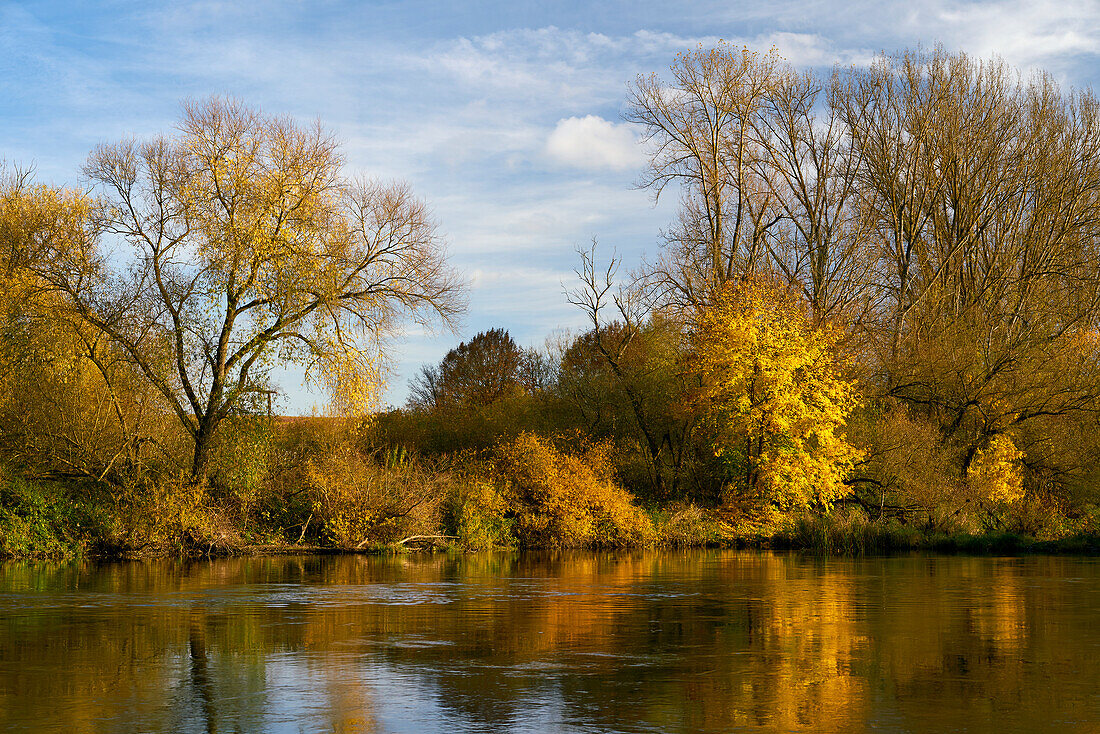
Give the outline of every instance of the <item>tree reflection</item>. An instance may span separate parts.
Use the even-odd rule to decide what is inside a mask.
[[[1071,721],[1098,722],[1100,705],[1087,682],[1100,679],[1094,611],[1100,602],[1100,573],[1092,560],[1065,558],[1011,559],[915,556],[877,559],[820,559],[763,553],[669,552],[306,557],[91,565],[7,564],[0,567],[0,727],[85,731],[249,731],[295,725],[307,730],[365,732],[409,728],[479,731],[549,731],[569,727],[615,731],[858,730],[876,727],[916,730],[950,730],[965,721],[972,732],[1045,729],[1052,710]]]

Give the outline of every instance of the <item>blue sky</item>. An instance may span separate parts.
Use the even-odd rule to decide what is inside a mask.
[[[635,131],[620,119],[627,84],[638,74],[665,71],[677,52],[723,39],[765,50],[774,44],[792,63],[803,68],[864,63],[876,53],[937,44],[981,56],[998,55],[1024,72],[1044,68],[1069,87],[1100,85],[1100,0],[954,2],[949,0],[754,2],[453,2],[418,0],[411,2],[0,3],[0,160],[35,165],[40,180],[79,185],[79,166],[96,143],[170,131],[183,98],[231,94],[272,113],[288,113],[304,121],[318,118],[343,139],[350,171],[375,177],[404,179],[430,203],[448,240],[452,261],[471,280],[470,308],[458,334],[426,335],[412,329],[395,347],[387,401],[402,404],[408,379],[422,363],[437,361],[449,347],[483,329],[503,325],[521,344],[537,346],[554,330],[581,328],[582,319],[562,297],[562,281],[571,281],[576,249],[596,236],[604,247],[617,249],[629,265],[655,249],[660,230],[673,218],[674,196],[656,208],[647,192],[632,187],[646,158]],[[303,389],[295,372],[283,373],[287,413],[305,412],[324,399]]]

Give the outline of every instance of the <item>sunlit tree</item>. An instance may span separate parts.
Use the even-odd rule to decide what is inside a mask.
[[[278,361],[299,363],[330,388],[345,410],[361,411],[375,393],[380,379],[380,346],[405,317],[448,322],[461,308],[461,283],[445,263],[443,243],[426,206],[403,185],[350,180],[345,176],[338,144],[320,125],[302,126],[287,118],[265,115],[238,102],[215,98],[185,105],[177,134],[100,146],[90,156],[83,171],[101,198],[91,215],[101,241],[121,246],[126,255],[107,261],[91,241],[81,248],[58,246],[39,273],[85,323],[104,335],[158,391],[193,439],[192,477],[199,480],[207,474],[212,440],[221,422],[266,385],[266,372]]]
[[[731,464],[740,468],[740,476],[733,477],[733,488],[783,507],[827,506],[847,492],[844,480],[859,454],[844,438],[845,420],[858,401],[853,383],[844,379],[832,349],[834,336],[826,327],[815,327],[806,312],[785,291],[760,277],[723,288],[713,306],[699,313],[694,324],[694,349],[688,364],[701,385],[691,397],[712,427],[716,452],[729,457]]]
[[[104,335],[77,318],[63,298],[38,274],[54,260],[89,251],[96,238],[90,215],[94,203],[81,192],[34,184],[28,172],[0,170],[0,408],[0,437],[7,464],[31,475],[72,475],[114,480],[175,449],[166,438],[161,417],[166,406]],[[96,265],[92,259],[84,264],[91,269]]]
[[[536,356],[518,346],[506,330],[495,328],[477,334],[467,342],[463,342],[448,352],[438,366],[426,365],[411,382],[409,404],[414,407],[433,408],[486,405],[511,395],[519,394],[535,387],[531,379],[529,364]]]

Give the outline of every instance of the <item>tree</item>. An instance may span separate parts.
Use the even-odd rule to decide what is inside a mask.
[[[816,327],[798,303],[779,286],[758,277],[740,284],[729,284],[720,292],[714,305],[697,314],[693,333],[694,347],[689,363],[700,385],[691,398],[705,416],[715,438],[715,450],[741,466],[741,476],[734,481],[752,498],[771,502],[785,508],[818,505],[827,506],[847,492],[844,481],[859,453],[844,439],[843,428],[848,415],[858,402],[853,382],[845,380],[832,350],[835,334],[825,327]]]
[[[618,439],[635,432],[647,471],[647,482],[656,496],[664,499],[679,492],[681,475],[688,455],[696,417],[693,412],[673,409],[683,389],[677,365],[683,341],[681,323],[652,308],[636,282],[616,287],[616,273],[621,260],[613,255],[605,269],[597,265],[595,241],[590,250],[578,250],[582,262],[576,271],[580,284],[565,293],[569,302],[583,311],[592,327],[563,358],[558,387],[593,428],[608,420]],[[600,415],[604,406],[610,415]]]
[[[764,54],[722,45],[678,55],[671,68],[673,80],[667,83],[655,75],[638,77],[631,89],[626,120],[642,125],[647,140],[653,144],[649,170],[641,182],[659,197],[670,183],[681,184],[682,202],[679,225],[667,236],[665,255],[649,274],[671,303],[692,309],[709,302],[724,283],[754,268],[766,251],[765,236],[781,218],[766,168],[771,155],[763,119],[768,113],[770,100],[792,72],[774,50]]]
[[[977,452],[999,435],[1010,434],[1026,457],[1022,461],[1025,488],[1042,476],[1080,483],[1088,473],[1049,437],[1095,419],[1100,387],[1094,344],[1100,331],[1100,103],[1090,91],[1065,93],[1045,74],[1022,80],[1002,63],[934,50],[879,58],[869,66],[837,70],[830,81],[795,72],[777,56],[720,46],[677,56],[668,79],[641,77],[633,87],[627,119],[642,125],[653,147],[648,175],[641,181],[659,196],[673,183],[683,194],[680,217],[656,263],[644,266],[639,280],[652,303],[689,321],[712,306],[726,284],[752,280],[757,272],[784,281],[816,324],[844,324],[843,349],[861,358],[844,363],[863,378],[862,392],[884,405],[901,402],[912,418],[938,427],[944,456],[951,456],[953,483],[962,486]]]
[[[50,258],[66,251],[57,242],[80,250],[95,237],[88,217],[92,204],[83,193],[33,183],[29,171],[6,171],[0,166],[0,401],[0,436],[6,460],[22,471],[37,475],[81,475],[114,481],[173,450],[160,427],[164,406],[101,333],[74,318],[66,303],[35,271],[48,266]]]
[[[774,267],[790,285],[801,290],[818,322],[861,307],[872,260],[866,256],[869,223],[858,196],[857,177],[863,149],[851,144],[841,113],[833,101],[840,88],[837,81],[830,85],[809,74],[796,73],[773,49],[764,54],[723,45],[676,56],[667,82],[654,75],[638,78],[632,87],[626,119],[641,125],[652,147],[649,168],[641,183],[660,197],[669,184],[679,184],[682,200],[678,223],[668,235],[660,260],[646,268],[645,277],[664,304],[692,310],[709,304],[725,282],[749,275],[759,267]]]
[[[487,405],[510,395],[518,394],[536,388],[530,366],[534,356],[517,345],[505,329],[496,328],[476,334],[469,342],[463,342],[448,352],[438,366],[425,366],[411,382],[409,403],[415,407],[434,409],[450,406],[476,406]]]
[[[185,105],[176,135],[100,146],[90,156],[83,171],[102,196],[93,214],[97,234],[128,246],[133,256],[120,267],[98,254],[94,241],[77,248],[59,246],[40,274],[83,322],[104,335],[162,395],[193,441],[192,479],[201,480],[207,475],[212,441],[220,423],[248,397],[265,388],[265,373],[277,360],[305,364],[308,374],[324,382],[347,409],[362,409],[379,385],[381,344],[406,315],[423,322],[438,318],[447,324],[461,309],[461,282],[445,263],[443,243],[426,207],[403,185],[350,180],[344,175],[338,144],[319,124],[303,128],[287,118],[268,116],[235,101],[214,98]]]
[[[1040,432],[1050,436],[1049,418],[1070,421],[1095,414],[1100,391],[1094,345],[1100,325],[1100,135],[1100,104],[1090,92],[1064,94],[1050,78],[1039,74],[1023,84],[1004,64],[939,51],[885,58],[844,78],[832,100],[859,155],[859,195],[872,220],[875,304],[866,322],[877,351],[876,390],[924,412],[958,448],[958,474],[964,478],[979,450],[1000,435],[1012,433],[1019,440],[1033,469],[1052,448],[1046,437],[1028,438],[1028,424],[1047,424]]]

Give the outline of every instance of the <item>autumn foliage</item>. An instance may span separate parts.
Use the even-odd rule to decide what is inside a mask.
[[[848,491],[844,481],[861,453],[848,443],[844,435],[845,422],[858,400],[853,382],[844,378],[835,349],[835,334],[827,327],[815,327],[797,301],[775,284],[759,278],[725,286],[713,305],[700,312],[693,325],[693,348],[688,364],[700,387],[689,396],[694,409],[702,413],[712,429],[714,450],[735,468],[732,487],[785,508],[828,507]]]
[[[336,140],[323,130],[219,98],[186,104],[176,134],[99,146],[84,167],[90,191],[39,185],[17,170],[0,176],[0,441],[8,523],[20,538],[45,538],[41,497],[110,509],[112,547],[188,547],[221,542],[308,542],[348,548],[425,535],[469,548],[763,542],[777,532],[825,547],[870,548],[886,537],[1005,531],[1052,539],[1100,530],[1100,103],[1091,91],[1064,91],[1048,75],[1021,78],[1005,65],[938,50],[889,56],[824,77],[796,70],[778,56],[720,44],[677,55],[666,75],[641,76],[631,85],[625,113],[651,147],[642,183],[657,197],[678,194],[681,208],[653,256],[620,273],[621,257],[583,248],[567,299],[584,317],[584,330],[557,333],[543,346],[521,345],[502,327],[464,338],[438,362],[421,368],[404,408],[377,411],[388,348],[407,319],[451,325],[462,307],[462,279],[448,267],[438,225],[406,186],[348,178]],[[325,417],[290,422],[271,415],[275,369],[290,362],[307,369],[331,394]]]
[[[641,544],[653,538],[653,530],[648,518],[634,503],[632,496],[615,482],[613,469],[606,445],[591,446],[581,454],[568,454],[558,450],[549,440],[524,432],[514,442],[500,447],[497,468],[506,486],[505,494],[516,516],[515,535],[522,544],[537,546],[623,546]]]

